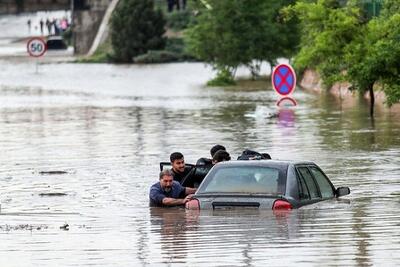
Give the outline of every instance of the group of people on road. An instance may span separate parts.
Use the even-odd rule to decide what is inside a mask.
[[[158,182],[151,186],[149,198],[150,198],[150,205],[162,207],[183,205],[191,199],[192,195],[196,192],[197,188],[212,167],[219,162],[228,161],[231,159],[230,155],[222,145],[215,145],[210,149],[211,158],[200,158],[197,162],[195,166],[188,166],[185,164],[184,155],[179,152],[175,152],[170,155],[170,159],[171,169],[163,169],[159,175],[159,182]]]
[[[51,21],[48,17],[45,22],[42,18],[40,20],[37,25],[33,26],[36,32],[39,28],[40,30],[40,34],[43,35],[45,34],[45,25],[47,30],[47,35],[60,35],[70,27],[70,23],[66,17],[61,18],[63,19],[59,19],[53,18]],[[28,19],[27,21],[28,31],[30,35],[32,31],[32,20]]]

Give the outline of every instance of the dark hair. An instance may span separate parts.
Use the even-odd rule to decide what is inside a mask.
[[[173,176],[172,171],[169,169],[165,169],[163,170],[159,173],[159,177],[160,181],[164,176]]]
[[[265,159],[272,159],[270,155],[267,153],[261,153],[261,154],[264,160]]]
[[[218,145],[214,145],[210,150],[211,157],[214,157],[215,153],[220,150],[224,150],[225,152],[226,148],[224,146],[217,144]]]
[[[224,150],[219,150],[214,154],[213,159],[213,161],[218,162],[227,161],[231,160],[231,158],[228,152]]]
[[[258,160],[271,159],[271,156],[267,153],[259,153],[259,152],[247,149],[242,152],[242,154],[236,159],[239,160]]]
[[[172,163],[176,160],[183,159],[184,157],[182,153],[178,152],[175,152],[171,154],[170,157],[170,162]]]

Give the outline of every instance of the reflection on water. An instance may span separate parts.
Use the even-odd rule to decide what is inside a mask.
[[[396,253],[400,247],[399,229],[400,163],[400,114],[379,108],[374,123],[368,118],[368,105],[362,101],[351,103],[326,96],[320,97],[295,90],[296,107],[276,108],[277,97],[267,83],[262,90],[249,86],[238,90],[203,87],[204,82],[213,74],[201,64],[173,64],[148,66],[53,64],[42,65],[40,74],[35,74],[31,64],[2,62],[0,76],[0,140],[1,152],[0,181],[1,221],[0,266],[104,265],[109,266],[145,265],[202,266],[242,266],[333,265],[337,266],[400,265],[400,257]],[[344,200],[320,203],[284,214],[275,214],[270,211],[223,211],[194,213],[179,209],[149,209],[148,204],[148,189],[157,179],[159,161],[167,161],[171,151],[182,151],[187,162],[194,162],[200,157],[208,156],[210,147],[217,143],[225,145],[233,157],[247,148],[269,153],[273,158],[314,160],[323,168],[336,186],[350,186],[352,194]],[[69,231],[59,229],[64,223],[69,223]]]

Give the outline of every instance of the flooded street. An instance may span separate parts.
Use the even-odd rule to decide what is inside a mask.
[[[360,100],[342,102],[330,96],[318,96],[297,89],[293,95],[299,106],[289,110],[279,110],[275,104],[278,98],[268,82],[258,88],[253,85],[236,89],[208,88],[204,85],[214,74],[201,63],[150,65],[44,64],[39,66],[39,73],[35,73],[35,61],[0,61],[0,202],[0,266],[289,266],[400,266],[400,113],[390,112],[377,105],[375,122],[368,118],[368,103]],[[268,153],[275,159],[314,160],[327,174],[335,186],[350,186],[351,194],[338,201],[328,201],[282,214],[274,214],[270,211],[221,211],[196,213],[177,209],[149,209],[148,204],[148,188],[158,180],[159,161],[168,161],[170,152],[181,151],[189,164],[201,157],[209,157],[209,149],[216,143],[223,144],[235,159],[246,148]]]

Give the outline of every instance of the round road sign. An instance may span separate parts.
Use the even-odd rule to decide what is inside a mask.
[[[43,39],[36,37],[34,37],[29,40],[27,44],[27,50],[30,56],[35,57],[40,57],[44,55],[47,49],[47,47],[46,43]]]
[[[297,103],[295,99],[290,97],[286,97],[288,96],[284,97],[283,97],[277,101],[276,105],[279,107],[284,107],[297,106]]]
[[[295,72],[291,66],[287,64],[280,64],[274,68],[271,79],[273,87],[279,95],[287,95],[293,92],[296,86],[296,76]]]

